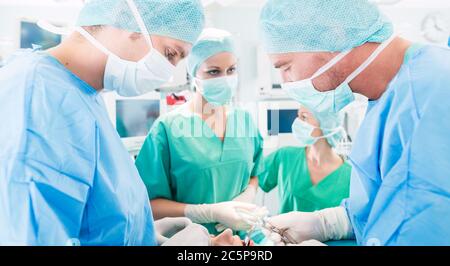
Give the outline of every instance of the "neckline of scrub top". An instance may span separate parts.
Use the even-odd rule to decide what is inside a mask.
[[[304,161],[306,168],[307,179],[308,189],[315,188],[317,188],[321,186],[325,183],[329,182],[329,181],[333,175],[337,173],[339,171],[345,166],[345,162],[344,162],[337,168],[333,171],[331,172],[320,181],[316,184],[313,183],[311,176],[310,170],[308,166],[308,164],[306,148],[305,147],[305,152]]]
[[[192,117],[196,118],[200,120],[202,124],[202,127],[206,128],[211,132],[208,132],[212,134],[212,138],[217,139],[215,140],[219,141],[223,146],[228,138],[229,132],[230,115],[234,112],[234,110],[228,107],[224,107],[226,108],[226,119],[225,130],[223,140],[217,136],[215,132],[213,130],[199,114],[191,111],[189,108],[187,112],[183,114],[187,117],[189,117],[188,113]]]
[[[188,104],[186,104],[177,109],[177,113],[187,118],[191,118],[198,121],[201,125],[203,130],[207,130],[211,134],[210,138],[214,145],[218,145],[221,150],[220,161],[224,161],[228,150],[234,150],[233,145],[237,144],[230,138],[230,134],[231,134],[230,130],[232,126],[231,122],[236,123],[235,119],[230,119],[232,115],[236,114],[236,109],[227,105],[226,110],[226,119],[227,119],[225,127],[225,133],[222,141],[215,133],[211,127],[204,121],[200,115],[191,111]]]
[[[37,53],[41,55],[47,59],[51,61],[58,67],[68,74],[76,80],[82,85],[83,89],[85,89],[87,93],[91,94],[95,97],[99,95],[99,92],[86,82],[77,76],[63,65],[61,62],[51,55],[44,51],[37,51]]]

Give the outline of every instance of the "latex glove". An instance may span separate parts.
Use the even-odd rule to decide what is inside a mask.
[[[254,203],[257,193],[258,187],[251,185],[249,185],[246,190],[243,191],[240,195],[233,199],[233,201],[239,202],[250,203]]]
[[[211,246],[211,237],[207,229],[201,225],[193,223],[175,235],[165,242],[162,246]]]
[[[337,240],[350,239],[354,238],[352,226],[345,209],[341,206],[336,208],[331,208],[311,213],[303,212],[293,212],[273,217],[267,219],[268,223],[280,229],[286,229],[286,233],[295,239],[296,243],[301,243],[308,240],[316,240],[322,242],[333,240]],[[277,245],[290,244],[284,242],[281,238],[281,236],[268,230],[264,230],[264,233]]]
[[[290,246],[327,246],[327,245],[323,243],[316,240],[307,240],[309,241],[305,241],[297,245],[287,245]]]
[[[238,202],[250,203],[254,203],[257,193],[258,187],[251,185],[249,185],[245,191],[240,194],[240,195],[233,199],[233,201]],[[217,225],[216,226],[216,230],[219,232],[221,232],[227,229],[226,226],[222,225],[223,224],[219,224]]]
[[[192,220],[193,222],[202,224],[209,223],[218,223],[222,224],[226,227],[237,231],[244,230],[242,231],[250,230],[253,224],[257,222],[263,212],[263,209],[253,204],[230,201],[231,202],[226,202],[214,204],[192,205],[187,205],[185,209],[185,216]],[[247,213],[254,213],[258,215],[242,215],[239,211],[240,210]]]
[[[165,242],[176,234],[183,230],[193,222],[187,218],[163,218],[165,219],[158,220],[154,222],[154,226],[157,239],[158,245],[160,245]]]

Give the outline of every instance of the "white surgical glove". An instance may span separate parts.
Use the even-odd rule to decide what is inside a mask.
[[[173,236],[184,229],[192,223],[188,218],[163,218],[165,219],[158,220],[154,222],[154,226],[157,239],[158,245],[161,245]]]
[[[198,224],[193,223],[172,237],[161,246],[211,246],[211,236],[206,228]]]
[[[287,245],[290,246],[319,246],[319,247],[323,246],[327,246],[327,245],[323,243],[316,240],[307,240],[309,241],[305,241],[297,245]]]
[[[316,240],[312,240],[304,241],[299,244],[287,244],[282,241],[281,242],[281,238],[278,243],[274,244],[277,246],[310,246],[327,246],[327,245],[323,243]]]
[[[238,196],[231,201],[237,202],[252,203],[254,203],[257,193],[258,187],[251,185],[249,185],[246,190],[245,190]],[[220,224],[216,225],[216,230],[219,232],[221,232],[227,229],[224,225]]]
[[[188,218],[165,218],[154,222],[158,245],[163,246],[209,246],[211,242],[210,236],[207,229],[202,226],[197,224],[193,224]]]
[[[185,216],[192,220],[193,222],[202,224],[211,223],[221,223],[226,227],[238,231],[243,230],[243,231],[251,229],[253,223],[257,222],[261,213],[263,213],[261,208],[253,204],[230,201],[221,203],[213,204],[191,205],[187,205],[185,209]],[[254,213],[259,215],[243,215],[238,211],[241,210],[246,213]]]
[[[354,238],[353,229],[350,221],[347,215],[345,208],[341,207],[336,207],[310,213],[306,212],[293,212],[269,218],[267,221],[270,225],[274,226],[279,229],[286,229],[285,233],[292,237],[298,244],[308,240],[316,240],[320,242],[324,242],[332,240],[341,240]],[[283,242],[281,236],[268,230],[264,230],[265,234],[277,245],[290,244]]]
[[[233,201],[239,202],[250,203],[254,203],[257,193],[258,187],[257,187],[253,185],[249,185],[246,190],[243,191],[240,195],[233,199]]]

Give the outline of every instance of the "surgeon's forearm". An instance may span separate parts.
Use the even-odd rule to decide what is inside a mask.
[[[259,184],[258,177],[254,176],[255,177],[251,177],[249,184],[250,185],[255,187],[258,188]]]
[[[257,177],[251,177],[251,178],[247,187],[242,193],[233,199],[233,201],[250,203],[254,203],[257,193],[259,183]]]
[[[186,206],[186,204],[160,198],[161,199],[155,199],[150,201],[152,208],[153,216],[155,220],[157,220],[168,217],[184,217],[185,215],[184,211]]]
[[[350,220],[344,207],[337,207],[333,208],[330,208],[315,212],[319,217],[324,234],[324,239],[331,240],[344,240],[355,239],[352,225]]]

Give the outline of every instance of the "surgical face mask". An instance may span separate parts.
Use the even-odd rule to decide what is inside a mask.
[[[330,145],[334,147],[338,143],[334,143],[335,141],[334,136],[336,135],[345,133],[345,131],[342,127],[338,127],[333,129],[329,129],[325,128],[315,127],[304,121],[299,118],[297,118],[294,122],[292,126],[292,131],[299,144],[300,147],[306,147],[314,145],[318,140],[323,139],[327,139]],[[313,137],[312,135],[315,129],[318,129],[322,131],[324,135],[319,137]]]
[[[202,96],[211,104],[215,106],[222,106],[230,102],[233,96],[236,92],[238,85],[238,75],[234,75],[232,76],[227,76],[223,77],[204,80],[196,79],[195,80],[197,87],[197,89]]]
[[[159,88],[164,84],[170,81],[175,71],[175,66],[170,63],[153,45],[150,36],[133,0],[126,0],[134,15],[137,22],[151,50],[143,59],[137,62],[128,61],[120,58],[111,52],[81,27],[75,29],[101,51],[108,55],[104,78],[104,88],[107,90],[116,91],[120,96],[129,97],[139,96]]]
[[[334,90],[323,92],[317,91],[313,84],[313,80],[325,73],[338,63],[347,55],[352,51],[350,50],[339,54],[328,63],[317,71],[311,78],[294,82],[291,82],[282,84],[282,88],[287,92],[289,96],[311,110],[320,113],[336,113],[340,111],[355,100],[353,92],[349,85],[352,81],[364,71],[379,55],[395,38],[395,36],[393,36],[378,47],[366,61],[351,74],[348,77],[345,81]]]

